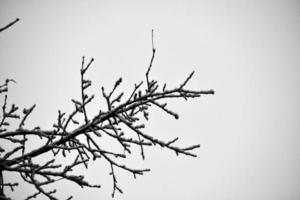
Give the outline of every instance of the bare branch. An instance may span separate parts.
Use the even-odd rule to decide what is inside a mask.
[[[111,90],[107,90],[103,87],[101,88],[103,98],[107,105],[107,110],[99,109],[98,114],[92,117],[88,115],[87,106],[93,102],[94,94],[89,94],[88,90],[92,85],[92,81],[85,77],[93,62],[93,57],[87,64],[84,55],[82,58],[80,72],[80,100],[71,99],[74,109],[69,113],[58,110],[57,118],[53,125],[53,130],[47,130],[37,127],[30,129],[25,127],[25,122],[36,106],[35,104],[28,109],[24,109],[20,118],[18,106],[8,103],[8,82],[14,82],[14,79],[7,79],[4,84],[0,86],[0,94],[4,96],[0,121],[0,139],[11,143],[15,146],[10,150],[0,147],[0,199],[8,198],[4,194],[3,187],[10,187],[12,190],[19,185],[15,183],[8,183],[3,181],[3,172],[12,172],[19,173],[23,181],[34,186],[37,191],[27,196],[26,200],[37,198],[41,195],[51,200],[55,200],[56,190],[48,190],[46,186],[53,184],[61,180],[66,180],[82,187],[100,188],[100,185],[90,184],[83,176],[75,173],[77,166],[83,166],[88,169],[89,163],[103,158],[110,167],[113,185],[112,197],[116,192],[124,193],[117,181],[117,169],[131,174],[135,177],[151,170],[149,168],[137,169],[122,163],[127,157],[132,156],[133,146],[139,146],[142,159],[145,159],[145,148],[151,146],[158,145],[179,154],[196,157],[194,150],[201,146],[197,144],[185,147],[177,146],[178,137],[165,141],[147,134],[144,130],[146,126],[142,118],[149,120],[151,107],[158,107],[164,112],[178,119],[179,115],[168,107],[166,101],[172,98],[183,98],[187,100],[191,98],[197,98],[203,95],[215,94],[213,90],[206,90],[198,91],[186,89],[186,85],[192,78],[194,71],[177,87],[170,89],[165,84],[161,84],[156,80],[150,79],[149,75],[155,58],[155,52],[152,29],[151,35],[152,43],[152,56],[146,72],[146,84],[142,81],[135,84],[133,90],[126,96],[124,92],[116,92],[123,79],[118,78]],[[103,136],[119,145],[120,149],[107,149],[99,144]],[[35,136],[41,140],[40,146],[34,149],[29,149],[26,142]],[[54,154],[44,163],[34,163],[34,159],[46,154]],[[8,131],[11,120],[18,120],[19,124],[18,129]],[[68,157],[65,164],[57,163],[58,158]],[[73,160],[67,155],[77,156]],[[72,199],[71,195],[66,199]],[[8,26],[12,26],[17,21]]]

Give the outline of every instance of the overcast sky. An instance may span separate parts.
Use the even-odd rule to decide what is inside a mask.
[[[91,92],[99,96],[97,100],[101,105],[100,94],[100,86],[110,88],[121,75],[124,81],[122,88],[126,91],[132,88],[134,83],[144,79],[144,75],[151,57],[151,29],[154,29],[154,41],[157,51],[151,76],[172,87],[180,84],[193,69],[196,73],[188,86],[193,89],[214,89],[217,94],[186,102],[181,100],[171,102],[169,106],[181,115],[178,121],[164,113],[154,109],[144,132],[166,140],[179,136],[179,145],[201,144],[201,148],[196,150],[197,158],[181,156],[177,157],[174,152],[156,147],[146,148],[146,161],[142,162],[137,151],[134,161],[128,163],[133,167],[151,168],[152,171],[134,180],[131,174],[117,170],[118,182],[125,194],[116,194],[115,199],[189,199],[193,200],[204,199],[208,200],[223,199],[290,199],[300,199],[300,136],[300,87],[300,2],[287,0],[277,1],[139,1],[28,1],[8,1],[0,0],[0,27],[17,18],[22,19],[16,25],[0,34],[0,78],[2,82],[7,78],[14,78],[18,83],[10,86],[9,101],[23,107],[28,107],[36,102],[37,106],[27,125],[32,127],[38,125],[45,129],[50,128],[57,118],[57,109],[71,111],[72,105],[70,98],[80,98],[80,79],[79,72],[82,56],[89,58],[94,57],[95,61],[88,74],[94,84]],[[57,196],[64,199],[70,194],[74,194],[75,199],[111,199],[112,181],[107,163],[101,161],[91,165],[89,172],[82,171],[91,183],[102,184],[102,189],[83,189],[73,184],[59,183]],[[17,199],[34,192],[33,187],[24,186],[11,195]],[[95,101],[90,110],[91,116],[100,106]],[[14,175],[6,175],[6,179],[15,179]]]

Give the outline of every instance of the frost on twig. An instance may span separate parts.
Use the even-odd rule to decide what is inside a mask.
[[[89,116],[87,105],[93,103],[94,95],[87,92],[93,83],[86,76],[94,60],[93,58],[87,61],[86,57],[82,57],[80,73],[80,99],[70,99],[74,107],[73,111],[68,114],[59,109],[57,119],[52,130],[45,130],[40,127],[36,127],[32,129],[25,128],[26,121],[34,111],[35,105],[25,109],[20,114],[18,106],[8,103],[8,83],[15,81],[8,79],[0,88],[0,92],[4,97],[0,122],[0,140],[5,140],[16,146],[13,150],[7,150],[0,146],[0,198],[4,198],[4,188],[9,187],[13,190],[18,184],[5,182],[2,172],[12,172],[19,173],[23,181],[35,187],[36,191],[28,195],[26,199],[33,199],[42,194],[51,200],[58,199],[55,196],[56,190],[49,190],[46,186],[63,179],[74,183],[81,187],[92,187],[99,188],[101,185],[90,184],[83,175],[74,174],[75,168],[81,165],[87,168],[89,163],[95,160],[102,159],[110,166],[110,175],[112,176],[113,188],[112,197],[117,192],[123,193],[117,181],[117,170],[123,170],[136,176],[142,175],[151,169],[138,169],[122,164],[122,160],[131,155],[134,146],[139,146],[141,157],[145,159],[144,147],[158,145],[172,151],[177,155],[181,154],[186,156],[197,157],[193,150],[200,147],[200,145],[193,145],[186,147],[180,147],[176,145],[178,137],[165,141],[154,137],[144,131],[146,125],[141,122],[143,118],[149,121],[150,107],[157,107],[177,120],[180,116],[168,107],[166,101],[171,98],[180,98],[187,99],[200,97],[201,95],[214,94],[214,90],[207,90],[199,91],[186,89],[187,84],[195,73],[193,72],[176,88],[167,88],[166,84],[162,85],[157,81],[151,78],[150,75],[156,51],[153,44],[153,30],[152,33],[152,56],[145,75],[147,80],[135,84],[132,91],[127,96],[122,92],[117,92],[118,87],[122,84],[122,77],[117,80],[111,90],[107,90],[102,86],[101,92],[107,106],[105,110],[99,109],[97,116]],[[98,143],[104,135],[118,143],[122,151],[118,151],[105,148]],[[32,150],[28,150],[27,141],[33,137],[39,137],[42,141],[40,146]],[[53,154],[53,158],[43,163],[37,163],[34,159],[48,152]],[[68,164],[56,163],[57,156],[65,157],[69,155],[76,155],[72,161]],[[19,127],[13,131],[6,130],[12,120],[19,120]],[[66,199],[72,199],[71,195]]]

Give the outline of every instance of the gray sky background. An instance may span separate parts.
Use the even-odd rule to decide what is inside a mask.
[[[132,89],[134,83],[144,79],[144,75],[151,57],[151,28],[155,30],[154,40],[157,51],[151,76],[172,87],[180,83],[194,69],[196,73],[189,86],[194,89],[214,89],[216,94],[187,102],[180,100],[170,102],[169,107],[180,114],[179,122],[154,108],[145,132],[166,140],[179,136],[180,140],[178,145],[187,146],[200,143],[202,147],[195,151],[199,157],[195,158],[181,156],[177,157],[174,153],[159,147],[146,149],[146,161],[142,162],[137,147],[135,157],[127,162],[133,167],[151,168],[151,172],[134,180],[131,174],[116,170],[119,185],[124,191],[124,195],[117,194],[115,199],[229,199],[300,199],[300,153],[299,149],[300,111],[300,61],[300,1],[294,1],[142,1],[82,1],[6,1],[0,0],[0,25],[3,26],[17,17],[22,20],[0,35],[0,80],[4,81],[7,77],[15,79],[18,83],[10,87],[9,100],[22,107],[27,107],[37,102],[37,107],[27,124],[32,127],[38,125],[49,129],[56,120],[58,108],[70,112],[73,106],[70,98],[80,98],[80,79],[79,72],[82,56],[94,57],[95,61],[88,74],[94,85],[92,91],[100,97],[100,86],[110,88],[121,75],[124,81],[122,88],[126,91]],[[101,189],[82,189],[75,184],[58,183],[58,196],[65,199],[68,194],[74,194],[75,199],[109,199],[112,191],[112,178],[108,175],[109,167],[103,160],[90,166],[90,171],[83,171],[90,182],[101,184]],[[11,195],[19,200],[24,194],[33,194],[32,187],[24,186]],[[91,117],[103,102],[98,98],[90,108]],[[5,178],[17,179],[14,175],[10,175]]]

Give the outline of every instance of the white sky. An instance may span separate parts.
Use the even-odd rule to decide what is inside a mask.
[[[79,70],[82,55],[96,58],[89,75],[94,84],[93,92],[100,96],[100,86],[112,87],[116,79],[122,76],[124,81],[123,87],[125,91],[132,88],[134,83],[143,79],[151,56],[151,28],[155,29],[155,45],[157,52],[151,76],[172,87],[179,83],[193,70],[197,71],[189,86],[194,89],[214,89],[216,94],[187,102],[180,100],[171,102],[169,106],[181,115],[178,122],[164,113],[153,110],[150,122],[145,130],[149,134],[167,140],[178,136],[181,140],[178,144],[187,146],[200,143],[202,148],[195,151],[199,157],[191,158],[182,156],[176,157],[174,153],[159,147],[146,149],[146,162],[141,162],[137,148],[136,161],[130,161],[131,166],[151,168],[151,172],[134,180],[130,174],[117,170],[119,185],[124,191],[124,195],[117,194],[115,199],[243,199],[300,199],[300,153],[299,148],[300,112],[300,61],[300,1],[125,1],[54,1],[0,1],[0,27],[5,25],[17,17],[22,21],[0,35],[0,80],[4,81],[7,77],[16,79],[17,84],[10,87],[9,100],[25,108],[37,102],[37,108],[28,122],[28,126],[40,125],[48,129],[55,122],[58,108],[69,112],[73,105],[69,99],[79,97]],[[94,164],[86,174],[91,183],[102,184],[102,189],[82,189],[76,185],[58,183],[58,197],[65,198],[74,192],[75,199],[111,199],[112,181],[109,175],[109,166],[100,161]],[[24,187],[11,195],[17,199],[34,192],[31,187]],[[89,112],[95,113],[99,105],[95,101]]]

